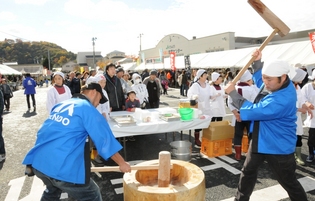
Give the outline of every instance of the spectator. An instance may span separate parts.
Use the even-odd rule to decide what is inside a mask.
[[[126,110],[130,112],[135,112],[135,110],[136,108],[140,108],[140,102],[137,98],[136,100],[136,92],[131,90],[131,92],[130,90],[127,94],[128,97],[126,101]]]
[[[186,70],[183,70],[181,76],[182,76],[181,89],[180,88],[181,92],[182,97],[183,96],[187,96],[187,92],[189,84],[189,79],[188,79],[189,77],[187,73],[186,74]]]
[[[80,93],[82,84],[81,77],[81,73],[77,72],[79,73],[76,73],[74,78],[71,80],[70,87],[69,87],[72,93],[72,95],[78,93]]]
[[[130,74],[126,71],[125,70],[123,77],[123,78],[127,83],[129,87],[131,87],[133,83],[130,81]]]
[[[169,82],[165,75],[165,71],[162,71],[159,77],[163,90],[163,95],[168,95],[167,91],[168,89]]]
[[[145,79],[142,83],[146,85],[149,96],[149,107],[152,108],[159,108],[160,95],[162,87],[160,81],[157,77],[157,71],[155,70],[151,70],[150,72],[150,76],[146,78]]]
[[[116,68],[115,64],[111,63],[110,63],[106,65],[106,72],[104,75],[106,79],[106,84],[105,89],[107,93],[109,98],[109,102],[111,109],[111,111],[120,111],[125,110],[125,100],[123,91],[120,80],[116,77]]]
[[[127,99],[127,92],[131,90],[131,89],[126,81],[123,79],[124,71],[122,67],[120,67],[116,69],[116,75],[119,80],[120,80],[124,95],[124,98]]]
[[[142,83],[142,81],[140,75],[136,73],[135,72],[132,76],[133,81],[134,83],[131,87],[131,89],[135,92],[136,96],[140,103],[140,107],[143,109],[145,109],[149,101],[148,100],[148,91],[146,85]]]
[[[36,112],[36,102],[35,97],[36,91],[35,89],[36,85],[36,81],[32,78],[31,77],[30,73],[26,73],[25,76],[25,78],[23,82],[23,86],[25,90],[24,89],[24,93],[26,96],[27,103],[28,109],[29,112],[31,108],[30,103],[30,95],[32,99],[32,103],[34,110],[32,111]]]
[[[3,96],[5,108],[5,109],[8,113],[10,110],[10,100],[13,96],[13,93],[10,87],[6,82],[6,79],[2,79],[1,81],[2,85],[1,83],[1,89]]]
[[[4,103],[2,91],[0,89],[0,163],[4,161],[6,158],[6,154],[5,145],[2,132],[3,130],[2,123],[3,125],[3,117]]]
[[[142,81],[149,76],[149,74],[148,69],[145,69],[142,73],[141,75]]]
[[[23,164],[31,168],[36,176],[41,179],[46,186],[46,190],[43,193],[41,200],[59,200],[62,192],[66,192],[70,197],[76,200],[87,200],[102,201],[102,196],[99,188],[90,176],[91,172],[89,142],[89,136],[95,144],[100,155],[107,160],[111,157],[119,166],[121,172],[131,172],[130,166],[122,157],[118,152],[123,148],[115,138],[106,120],[95,108],[98,104],[106,102],[106,98],[104,96],[100,85],[96,83],[91,83],[82,87],[82,94],[77,94],[72,98],[59,103],[53,108],[49,116],[44,122],[38,132],[35,145],[28,153],[23,160]],[[62,118],[62,122],[54,117],[56,116]]]

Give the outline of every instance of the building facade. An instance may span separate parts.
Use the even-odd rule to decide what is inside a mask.
[[[177,56],[183,56],[190,55],[213,52],[222,51],[245,48],[259,46],[268,36],[260,37],[235,37],[235,32],[227,32],[218,34],[199,38],[194,36],[191,40],[179,34],[170,34],[162,38],[154,48],[147,49],[140,52],[141,60],[144,64],[164,63],[164,58],[168,58],[170,56],[170,52],[175,52]],[[315,32],[315,29],[289,33],[285,37],[281,37],[277,34],[268,45],[309,40],[308,32]]]

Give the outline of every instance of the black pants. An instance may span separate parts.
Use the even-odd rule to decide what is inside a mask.
[[[310,128],[309,131],[308,141],[307,144],[309,148],[309,155],[314,155],[315,139],[315,128]]]
[[[234,131],[235,129],[234,138],[234,145],[240,145],[242,144],[242,140],[244,133],[244,129],[245,127],[247,131],[247,135],[249,133],[250,125],[250,121],[242,121],[240,122],[236,121],[235,124]]]
[[[32,99],[33,107],[36,106],[35,98],[35,94],[27,94],[26,97],[28,108],[29,110],[31,108],[30,103],[30,95]]]
[[[223,119],[223,117],[212,117],[211,122],[220,121],[224,120]]]
[[[294,154],[282,155],[260,154],[256,153],[252,153],[252,142],[250,144],[246,159],[243,166],[238,186],[238,190],[234,201],[248,201],[252,193],[257,180],[258,170],[259,166],[266,161],[271,169],[280,185],[286,190],[289,196],[292,201],[307,201],[306,193],[301,185],[297,180],[295,172],[296,168],[296,164]]]
[[[4,103],[6,110],[9,110],[10,108],[10,95],[4,95]]]
[[[3,119],[4,118],[0,117],[0,154],[6,154],[5,146],[4,139],[2,133],[2,125]]]

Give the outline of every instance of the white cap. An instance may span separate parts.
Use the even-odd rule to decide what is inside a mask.
[[[287,74],[293,77],[294,77],[295,73],[296,73],[294,67],[291,68],[289,64],[287,62],[280,60],[277,60],[273,61],[268,64],[263,66],[262,70],[262,74],[272,77],[279,77],[283,75],[283,74]]]
[[[54,72],[53,77],[55,77],[55,75],[59,75],[64,79],[65,79],[64,74],[64,73],[57,71],[58,72]]]
[[[247,82],[247,81],[252,79],[252,73],[251,75],[250,71],[246,70],[242,76],[241,75],[240,82]]]
[[[215,82],[220,76],[220,74],[216,72],[214,72],[211,74],[211,78],[212,82]]]
[[[299,68],[296,68],[295,71],[296,71],[296,75],[292,78],[290,77],[293,82],[302,82],[305,77],[307,73],[308,72],[306,72],[303,70]]]
[[[203,73],[205,73],[205,70],[201,69],[199,69],[196,74],[195,78],[194,79],[195,82],[200,78]]]

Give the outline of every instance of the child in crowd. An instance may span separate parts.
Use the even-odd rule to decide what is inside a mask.
[[[125,104],[126,108],[127,111],[131,112],[135,112],[136,107],[137,108],[140,108],[140,103],[138,99],[136,99],[136,95],[135,91],[129,91],[127,94],[127,99]]]
[[[48,90],[47,94],[47,98],[46,107],[49,114],[54,105],[60,102],[71,98],[72,96],[71,91],[68,86],[67,87],[64,83],[65,81],[65,77],[63,73],[61,72],[55,72],[53,75],[53,86]]]

